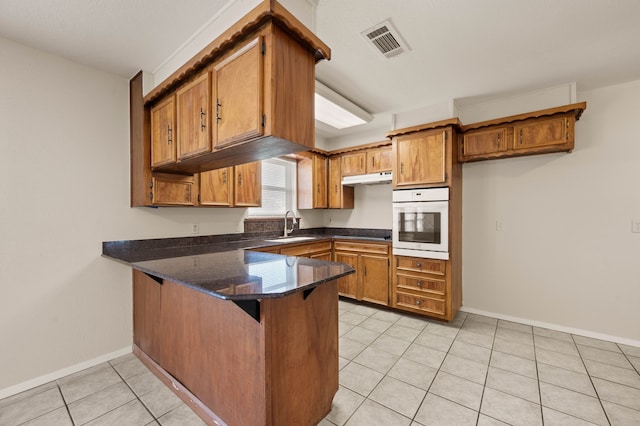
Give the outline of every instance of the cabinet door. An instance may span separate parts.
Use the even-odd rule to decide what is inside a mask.
[[[334,252],[334,261],[347,264],[357,271],[354,273],[338,279],[338,291],[340,295],[349,297],[356,298],[356,292],[358,280],[358,269],[357,265],[358,261],[358,254],[354,253],[340,252]]]
[[[328,208],[327,191],[327,158],[322,155],[313,155],[313,166],[314,204],[314,208]]]
[[[166,174],[157,174],[152,179],[152,205],[160,205],[193,206],[195,197],[193,188],[194,182],[193,176],[174,175]]]
[[[358,175],[366,173],[366,166],[365,164],[366,156],[365,152],[358,152],[360,153],[348,154],[342,156],[342,176]]]
[[[342,186],[341,181],[341,157],[335,156],[329,158],[329,168],[328,191],[328,208],[342,208],[341,191]]]
[[[209,73],[205,72],[193,81],[178,90],[176,95],[177,99],[177,121],[178,125],[177,142],[178,151],[177,155],[180,160],[198,155],[202,153],[211,151],[211,142],[209,124],[210,86]]]
[[[176,155],[175,132],[176,125],[175,110],[175,97],[171,96],[166,99],[155,106],[151,110],[151,166],[154,167],[176,162]]]
[[[370,302],[386,305],[389,303],[389,262],[388,257],[384,257],[360,254],[361,278],[361,299]]]
[[[200,204],[210,206],[225,206],[229,207],[233,206],[233,189],[234,171],[233,167],[229,167],[200,173]]]
[[[427,184],[445,183],[446,179],[445,173],[446,169],[446,131],[438,131],[422,132],[403,137],[397,138],[394,142],[396,145],[396,168],[394,171],[394,179],[396,186],[408,185]]]
[[[465,157],[490,154],[504,152],[507,150],[507,128],[498,128],[494,129],[467,133],[463,136],[462,152]]]
[[[241,165],[234,166],[235,171],[234,192],[234,206],[241,207],[257,207],[261,206],[262,187],[261,178],[261,163],[258,161]]]
[[[214,147],[218,148],[262,135],[263,131],[262,121],[263,117],[263,57],[261,52],[262,36],[251,41],[226,58],[213,66],[212,91],[213,106],[215,113],[214,138]]]
[[[328,198],[328,207],[332,209],[354,209],[354,188],[351,186],[342,186],[341,161],[341,156],[334,156],[329,158],[329,167]]]
[[[378,148],[370,150],[366,152],[367,164],[367,173],[375,173],[387,171],[391,171],[393,162],[392,158],[392,151],[391,146],[387,146],[389,147]]]
[[[513,150],[523,150],[555,145],[562,145],[568,142],[568,132],[569,122],[566,117],[560,117],[546,120],[537,120],[532,122],[520,124],[514,126],[514,131]]]

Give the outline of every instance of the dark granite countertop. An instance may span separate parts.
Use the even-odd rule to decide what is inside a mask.
[[[233,234],[178,238],[103,242],[103,256],[126,264],[136,269],[157,277],[170,280],[223,299],[246,300],[285,296],[295,292],[307,290],[328,281],[353,273],[353,269],[346,264],[312,259],[251,251],[251,249],[288,244],[308,243],[332,238],[377,241],[390,241],[390,230],[357,230],[342,228],[320,228],[295,232],[291,237],[311,237],[304,241],[288,240],[275,235]]]
[[[157,277],[170,280],[223,299],[236,300],[247,300],[280,297],[296,292],[307,290],[328,281],[336,279],[355,272],[350,266],[341,263],[322,261],[308,258],[288,256],[245,250],[232,250],[228,251],[136,262],[130,264],[134,268]]]

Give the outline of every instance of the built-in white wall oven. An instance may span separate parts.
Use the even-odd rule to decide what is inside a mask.
[[[449,188],[443,188],[393,190],[393,224],[392,228],[393,242],[393,255],[400,255],[449,260],[449,246],[448,242],[449,228]]]

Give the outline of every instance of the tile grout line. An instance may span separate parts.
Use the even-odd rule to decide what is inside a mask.
[[[133,394],[135,397],[149,414],[150,414],[154,422],[160,423],[158,418],[154,415],[142,400],[141,400],[139,395],[133,390],[129,384],[125,379],[109,361],[109,364],[111,367],[120,378],[127,387]],[[110,410],[109,412],[113,411],[114,410]],[[136,374],[135,376],[131,376],[133,377],[137,376]],[[106,414],[105,412],[103,415]],[[140,373],[143,374],[145,373]],[[127,403],[123,404],[124,405]]]
[[[441,367],[449,353],[451,347],[455,341],[455,337],[453,337],[450,345],[445,354],[445,356],[442,361],[429,385],[426,390],[425,395],[418,406],[418,408],[415,413],[411,419],[412,424],[414,422],[421,424],[415,420],[415,418],[420,410],[420,408],[429,394],[429,392],[437,376],[440,371]],[[421,331],[421,333],[427,329],[431,323],[429,320],[428,323],[425,327],[426,328]],[[458,328],[455,336],[459,335],[460,328]],[[465,319],[466,321],[466,317],[465,315]],[[462,323],[461,326],[459,327],[462,327]],[[464,319],[463,322],[464,324]]]
[[[538,393],[540,404],[540,412],[542,424],[544,426],[545,421],[544,412],[543,398],[542,397],[540,375],[538,365],[537,355],[536,348],[536,334],[534,331],[533,326],[532,329],[533,352],[534,360],[534,364],[536,371],[536,377],[538,388]]]
[[[487,366],[487,370],[486,372],[480,399],[480,406],[479,404],[476,420],[476,425],[478,425],[480,417],[483,402],[484,398],[484,394],[487,387],[487,383],[489,371],[491,367],[491,362],[493,355],[494,348],[498,325],[498,321],[497,319],[493,335],[492,343],[491,347],[491,351]],[[463,326],[467,319],[466,316],[461,327]]]
[[[580,351],[576,342],[575,343],[574,335],[570,334],[572,341],[576,346],[580,359],[585,370],[596,395],[599,404],[602,410],[609,425],[611,425],[611,422],[602,402],[602,400],[594,383],[593,384],[593,379],[587,367],[581,352]],[[582,420],[589,421],[584,419]]]
[[[615,343],[618,348],[627,361],[631,366],[634,371],[639,375],[640,375],[640,367],[637,368],[631,361],[629,358],[632,355],[627,355],[627,353],[621,348],[619,344]]]
[[[409,340],[410,344],[407,347],[402,353],[403,354],[398,355],[398,358],[394,363],[389,369],[383,376],[371,392],[365,396],[364,397],[365,399],[358,406],[347,420],[347,423],[349,420],[362,405],[363,403],[364,405],[365,400],[369,400],[386,408],[406,418],[407,418],[413,422],[415,421],[415,416],[416,416],[420,406],[421,406],[428,393],[428,388],[429,390],[433,382],[434,381],[432,381],[425,393],[425,398],[424,396],[422,400],[418,406],[418,410],[416,410],[416,413],[410,418],[399,412],[383,404],[381,404],[369,398],[369,396],[375,389],[386,376],[387,378],[389,370],[390,371],[399,362],[403,355],[404,355],[411,345],[415,343],[415,341],[420,334],[425,331],[427,327],[431,324],[431,321],[427,320],[424,321],[428,324],[422,329],[421,329],[419,335],[414,338],[410,341]],[[378,332],[379,336],[373,341],[369,344],[360,352],[356,356],[356,357],[369,347],[380,337],[385,334],[388,330],[399,322],[402,317],[401,315],[400,317],[393,322],[392,322],[390,326],[382,332]],[[417,388],[422,390],[422,389],[415,386],[402,380],[393,378],[394,377],[389,376],[390,377],[395,380],[397,380],[403,383]],[[367,368],[371,368],[358,363],[354,358],[354,360],[350,360],[350,364],[352,362]],[[396,356],[395,354],[379,349],[380,350],[386,353]],[[374,314],[370,314],[372,315],[367,316],[367,319],[371,319]],[[354,326],[356,327],[353,328],[360,326],[366,319],[359,324]],[[388,335],[386,336],[393,337],[395,336]],[[397,339],[402,340],[404,339],[401,339],[397,338]],[[410,328],[412,327],[408,327],[406,328]],[[372,330],[370,331],[374,331],[376,330]],[[345,336],[340,336],[343,337]],[[376,349],[378,348],[373,348]],[[437,371],[436,374],[437,376]]]
[[[64,404],[67,413],[71,422],[72,426],[73,426],[77,425],[71,414],[69,409],[69,405],[68,405],[60,386],[58,382],[56,380],[56,386],[60,394]]]

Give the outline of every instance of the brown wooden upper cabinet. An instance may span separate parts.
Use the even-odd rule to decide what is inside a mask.
[[[499,127],[495,129],[485,130],[467,133],[463,135],[462,152],[465,157],[485,155],[496,154],[507,151],[509,143],[507,135],[509,129],[505,127]]]
[[[327,188],[327,158],[325,155],[316,153],[303,153],[297,164],[297,201],[298,209],[316,209],[328,207]]]
[[[265,48],[263,37],[256,37],[235,51],[212,67],[213,83],[212,90],[215,114],[213,127],[214,131],[215,148],[221,148],[228,145],[257,137],[263,134],[263,108],[262,101],[264,57],[261,50]]]
[[[175,91],[177,98],[178,151],[177,160],[154,163],[153,170],[174,173],[191,174],[288,154],[313,148],[315,144],[314,105],[313,101],[315,82],[315,56],[301,44],[292,41],[290,34],[274,24],[266,24],[215,60],[192,79],[183,84]]]
[[[333,156],[329,158],[329,171],[328,194],[328,207],[332,209],[354,209],[354,190],[353,186],[342,186],[342,156]]]
[[[366,155],[365,151],[355,152],[356,153],[346,154],[342,155],[342,176],[360,175],[366,173]]]
[[[262,198],[261,162],[257,161],[240,165],[234,167],[234,206],[239,207],[260,207]]]
[[[154,173],[151,180],[149,197],[152,205],[157,206],[194,206],[197,199],[194,176],[190,176],[159,173]]]
[[[391,171],[393,164],[392,147],[390,146],[383,147],[372,149],[366,151],[367,167],[367,173],[376,173],[380,172]]]
[[[392,170],[392,150],[391,146],[379,147],[342,155],[342,176],[347,176],[381,172]]]
[[[175,96],[169,96],[161,102],[154,106],[151,110],[151,165],[154,167],[176,162],[176,148],[175,133],[176,127],[175,100]]]
[[[393,139],[394,160],[393,165],[393,188],[410,188],[449,185],[452,161],[452,143],[455,133],[454,126],[439,127],[437,128],[427,130],[415,129],[406,129],[389,134]]]
[[[571,152],[574,148],[575,141],[574,134],[575,124],[586,107],[586,102],[565,106],[476,123],[463,126],[458,155],[460,162],[465,162],[539,154],[557,152]]]
[[[209,112],[210,104],[210,81],[209,72],[204,72],[182,87],[176,92],[177,106],[177,160],[183,160],[193,157],[211,150],[210,116]]]
[[[234,180],[234,167],[228,167],[226,168],[218,169],[200,173],[200,191],[199,204],[205,206],[211,206],[232,207],[234,199],[234,190],[233,186]]]

